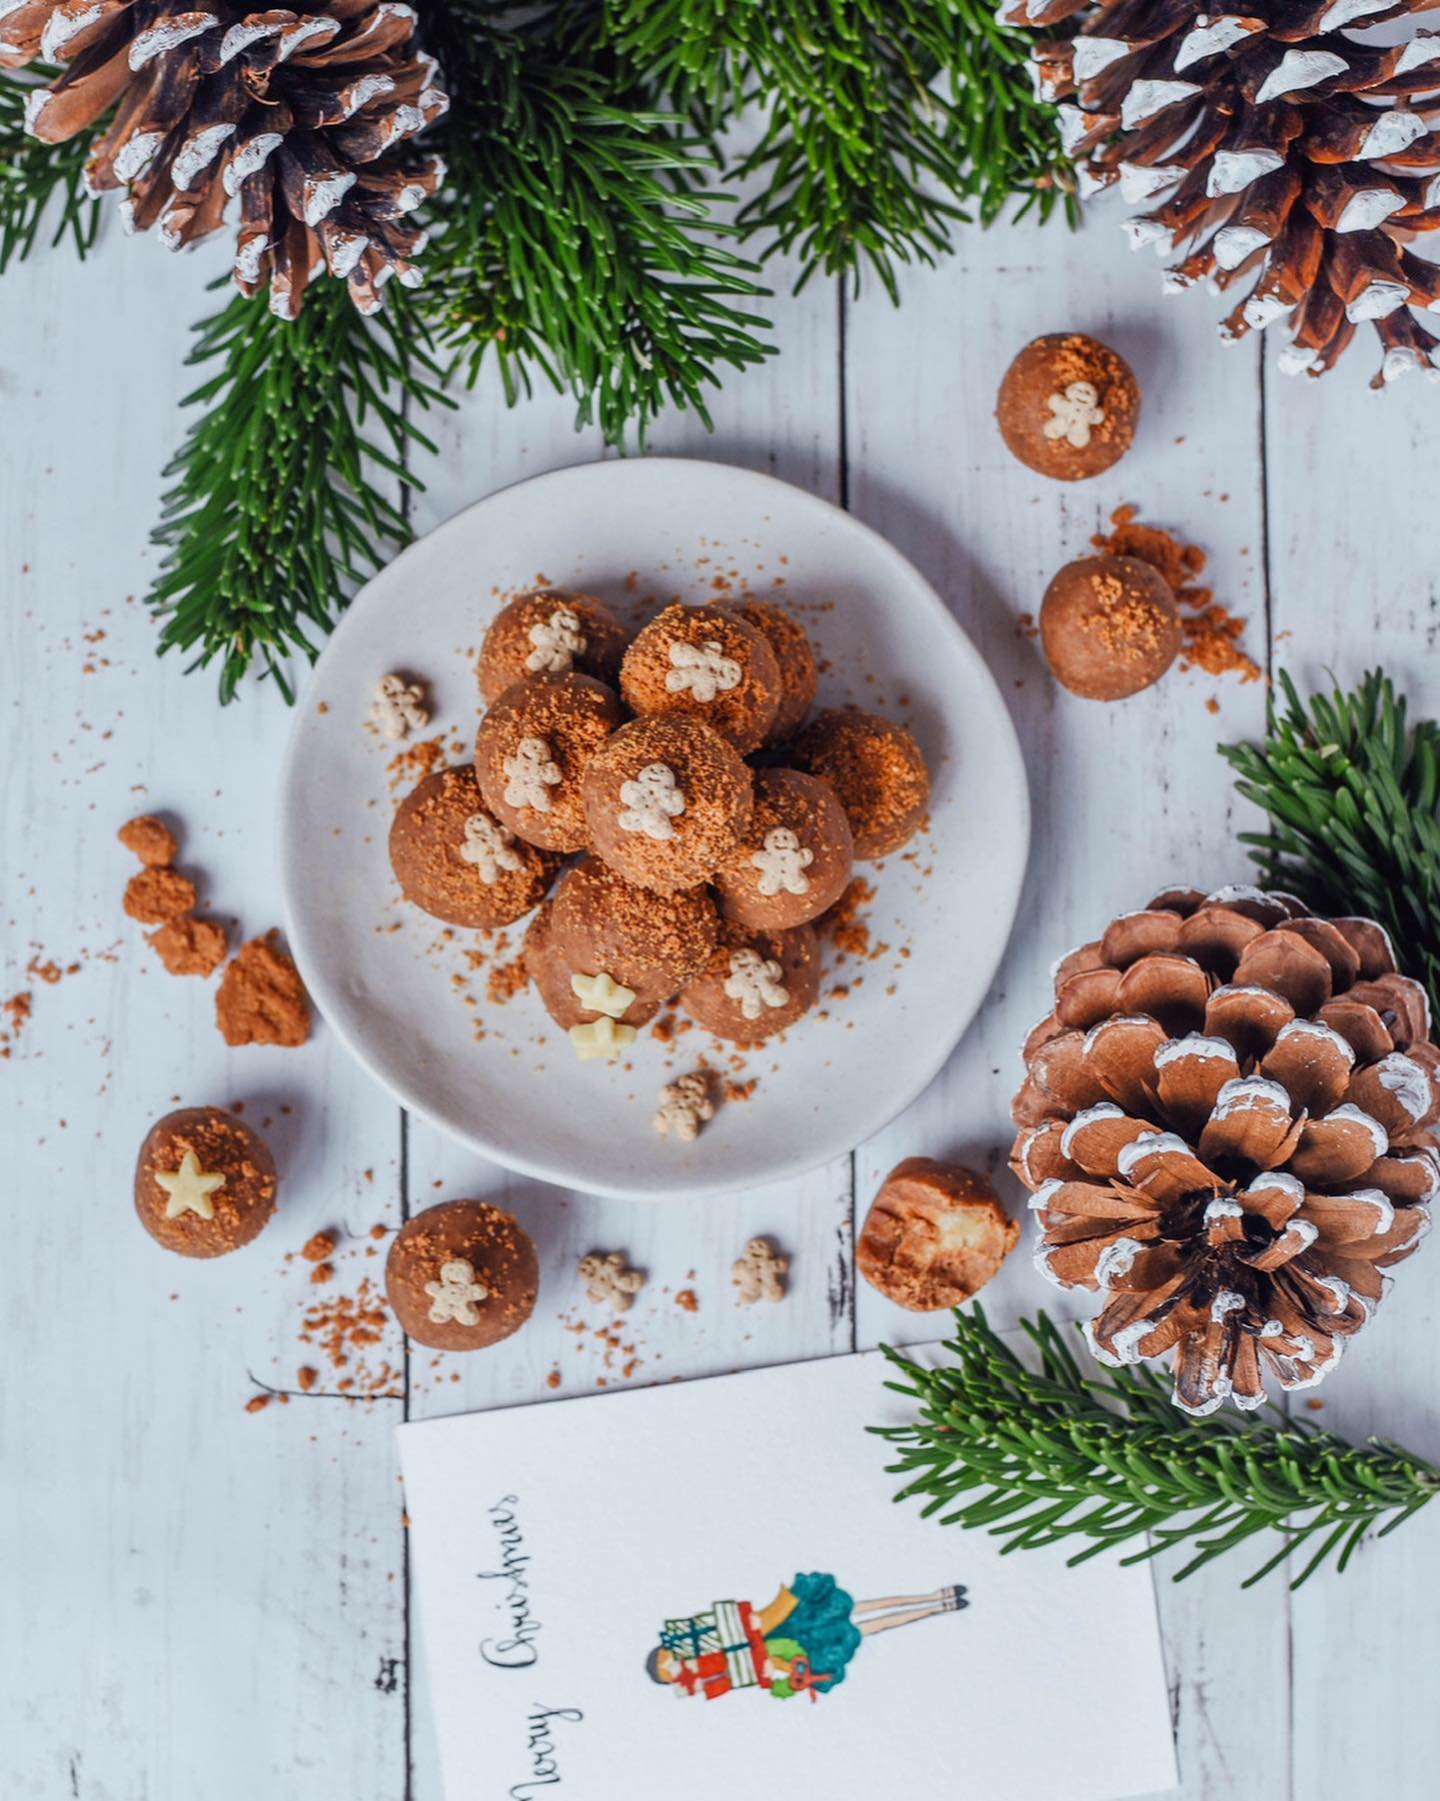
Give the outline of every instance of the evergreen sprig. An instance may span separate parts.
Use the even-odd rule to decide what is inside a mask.
[[[656,110],[650,89],[600,44],[591,9],[552,8],[515,27],[498,21],[488,0],[436,0],[427,16],[427,33],[456,97],[444,125],[449,184],[436,210],[439,232],[427,258],[427,309],[473,382],[493,352],[510,402],[531,389],[532,370],[576,397],[580,425],[597,419],[608,442],[619,442],[632,428],[642,444],[649,424],[666,404],[693,408],[709,426],[704,396],[723,366],[740,370],[763,361],[774,349],[756,334],[768,324],[737,305],[765,293],[754,281],[755,266],[731,248],[735,228],[716,216],[724,200],[703,186],[716,167],[713,153],[677,114]]]
[[[24,127],[25,102],[32,88],[53,77],[56,71],[35,65],[24,72],[0,70],[0,274],[15,260],[23,260],[35,245],[43,219],[54,203],[52,248],[68,235],[82,258],[93,245],[99,221],[98,202],[85,193],[83,175],[93,133],[62,144],[47,144],[27,134]]]
[[[999,1339],[977,1305],[970,1314],[955,1313],[955,1336],[944,1346],[954,1361],[931,1368],[885,1346],[885,1354],[907,1379],[886,1385],[918,1403],[918,1418],[905,1426],[869,1429],[898,1447],[901,1457],[887,1469],[908,1478],[895,1499],[922,1498],[924,1515],[1002,1537],[1006,1551],[1088,1540],[1069,1560],[1072,1565],[1148,1534],[1149,1544],[1121,1560],[1130,1564],[1185,1544],[1195,1553],[1174,1578],[1180,1580],[1259,1533],[1280,1531],[1284,1541],[1243,1586],[1258,1581],[1303,1548],[1310,1555],[1289,1586],[1297,1588],[1333,1556],[1342,1571],[1368,1531],[1391,1532],[1440,1492],[1440,1469],[1403,1450],[1375,1440],[1358,1447],[1304,1420],[1221,1415],[1196,1420],[1176,1414],[1167,1383],[1146,1366],[1087,1376],[1060,1330],[1044,1313],[1021,1324],[1040,1357],[1034,1369]]]
[[[411,446],[434,447],[405,414],[404,400],[440,401],[439,370],[402,290],[381,316],[367,321],[353,308],[343,283],[315,283],[296,322],[279,320],[260,301],[238,297],[198,327],[189,363],[220,365],[183,403],[205,407],[165,475],[172,480],[154,538],[166,551],[149,603],[163,619],[159,650],[195,651],[193,668],[220,659],[220,700],[228,701],[254,660],[290,700],[294,698],[283,666],[296,652],[312,659],[318,650],[309,632],[328,632],[350,586],[363,582],[410,534],[402,503],[403,489],[421,486],[404,461]]]
[[[1236,773],[1236,790],[1269,814],[1269,831],[1240,834],[1268,883],[1294,892],[1319,912],[1369,915],[1387,927],[1400,968],[1424,982],[1440,1018],[1440,726],[1428,718],[1410,724],[1405,700],[1381,670],[1368,672],[1354,692],[1316,693],[1305,704],[1288,674],[1280,674],[1284,706],[1271,696],[1265,741],[1219,747]]]
[[[757,104],[766,120],[759,143],[738,165],[737,175],[761,186],[736,216],[742,231],[759,238],[764,256],[791,251],[801,260],[800,287],[815,274],[860,276],[867,267],[898,300],[897,264],[934,261],[952,248],[951,225],[971,219],[970,202],[989,224],[1013,195],[1048,216],[1069,185],[1052,109],[1037,102],[1027,66],[1030,38],[999,21],[984,0],[714,0],[607,0],[608,27],[618,48],[681,105],[717,132],[746,104]]]

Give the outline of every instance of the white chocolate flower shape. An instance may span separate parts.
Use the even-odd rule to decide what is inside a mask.
[[[464,1326],[475,1326],[480,1319],[475,1304],[487,1300],[489,1291],[477,1281],[474,1266],[466,1259],[456,1258],[447,1261],[441,1266],[439,1280],[426,1282],[423,1288],[432,1298],[427,1317],[436,1325],[452,1321]]]
[[[549,813],[552,804],[549,789],[562,781],[561,771],[553,759],[549,744],[542,736],[527,736],[520,740],[513,755],[502,759],[502,770],[507,779],[503,795],[506,805],[516,808],[528,808],[541,813]]]
[[[748,946],[731,952],[730,973],[723,987],[724,995],[738,1003],[743,1017],[750,1020],[758,1019],[766,1008],[781,1008],[789,1003],[788,990],[782,985],[783,968],[780,962],[762,957],[759,952]]]
[[[810,881],[804,872],[814,861],[814,852],[801,846],[797,835],[792,829],[780,827],[767,832],[761,849],[750,857],[751,865],[761,872],[757,886],[760,896],[774,897],[784,892],[803,896],[810,889]]]
[[[629,833],[639,833],[659,841],[671,840],[675,835],[672,821],[684,813],[686,806],[685,796],[678,786],[674,771],[667,764],[655,763],[641,769],[636,777],[621,784],[619,794],[623,807],[617,818],[619,830]]]
[[[467,818],[464,829],[464,840],[459,850],[460,859],[476,866],[482,883],[488,886],[495,884],[503,871],[518,872],[524,867],[522,859],[513,847],[513,834],[483,813],[476,812]]]
[[[1056,440],[1063,438],[1074,448],[1086,448],[1090,441],[1092,427],[1103,423],[1105,414],[1098,404],[1098,391],[1092,383],[1083,380],[1069,383],[1062,393],[1050,394],[1047,403],[1053,417],[1045,422],[1042,432],[1047,439]]]
[[[719,641],[707,640],[698,645],[681,642],[672,643],[669,649],[671,668],[666,675],[665,686],[672,694],[689,691],[695,700],[706,703],[739,686],[743,676],[741,664],[724,655]]]
[[[579,616],[568,607],[557,607],[548,618],[531,626],[527,635],[532,648],[526,659],[525,667],[533,673],[566,673],[572,668],[575,658],[585,653],[588,641],[581,630]]]

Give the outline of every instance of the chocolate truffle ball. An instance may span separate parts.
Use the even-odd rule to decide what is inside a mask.
[[[767,638],[734,609],[671,604],[642,629],[625,654],[621,672],[621,691],[626,702],[637,715],[678,715],[701,720],[745,754],[763,744],[778,711],[783,688],[779,666]]]
[[[781,695],[777,711],[763,742],[768,749],[784,744],[802,727],[814,703],[817,683],[816,662],[808,634],[799,621],[783,607],[770,601],[750,600],[736,604],[734,610],[765,637],[775,656],[781,677]]]
[[[598,858],[588,857],[565,874],[555,893],[550,940],[570,973],[608,976],[635,993],[641,1005],[668,999],[704,967],[716,943],[719,923],[713,900],[703,886],[663,896],[629,882]],[[637,1022],[627,1013],[626,1023]]]
[[[661,715],[638,719],[621,728],[587,764],[582,784],[586,820],[593,850],[630,881],[662,894],[700,885],[735,851],[750,823],[753,801],[752,773],[731,745],[707,725],[683,715]]]
[[[1080,559],[1062,568],[1048,586],[1040,612],[1040,633],[1045,656],[1057,680],[1075,694],[1089,699],[1110,701],[1127,697],[1153,684],[1167,671],[1181,648],[1182,632],[1174,593],[1157,570],[1138,559],[1101,555]]]
[[[760,1043],[787,1029],[813,1005],[818,993],[820,974],[819,942],[808,924],[775,933],[723,921],[718,943],[701,973],[679,995],[679,1005],[700,1027],[723,1039],[742,1044]]]
[[[574,674],[537,676],[515,684],[490,706],[480,724],[476,744],[476,770],[481,793],[491,812],[518,837],[551,851],[572,852],[585,847],[588,836],[580,784],[586,765],[622,722],[622,711],[615,692],[592,677]]]
[[[208,1259],[236,1250],[256,1237],[275,1212],[278,1181],[274,1159],[262,1139],[235,1115],[219,1107],[204,1106],[171,1111],[152,1126],[141,1147],[135,1172],[134,1203],[141,1224],[162,1247],[181,1255]]]
[[[1006,373],[998,395],[996,417],[1006,445],[1020,461],[1041,474],[1061,480],[1082,480],[1107,470],[1123,456],[1133,441],[1140,405],[1140,389],[1126,361],[1102,343],[1079,333],[1060,333],[1039,337],[1021,351]]]
[[[760,770],[755,777],[755,803],[750,827],[740,848],[714,877],[725,915],[746,925],[779,930],[809,922],[830,907],[843,894],[853,866],[853,842],[849,824],[832,787],[823,779],[786,768]]]
[[[438,1203],[410,1219],[392,1240],[386,1263],[386,1295],[401,1326],[413,1340],[428,1347],[450,1351],[473,1351],[492,1345],[516,1332],[532,1314],[538,1293],[538,1263],[533,1242],[512,1216],[490,1203],[467,1199]]]
[[[577,975],[581,980],[611,972],[572,967],[556,939],[554,929],[554,900],[547,900],[536,913],[526,932],[523,947],[524,967],[550,1017],[565,1030],[600,1018],[600,1010],[585,1006],[575,985]],[[620,1023],[638,1027],[651,1021],[659,1009],[659,999],[641,1001],[638,994],[616,1017]]]
[[[516,597],[501,609],[488,629],[480,651],[478,674],[482,694],[487,702],[495,701],[515,682],[537,674],[555,675],[578,672],[615,685],[629,634],[620,620],[603,602],[591,596],[566,590],[542,589]]]
[[[930,798],[929,774],[917,742],[905,728],[881,716],[852,706],[820,712],[792,744],[791,756],[798,768],[829,781],[849,821],[857,859],[881,858],[903,847],[924,822]]]
[[[485,807],[472,765],[439,770],[424,778],[400,805],[391,828],[389,846],[391,864],[405,897],[429,914],[452,925],[489,929],[507,925],[532,910],[547,890],[561,858],[521,841]]]
[[[1005,1213],[987,1179],[957,1164],[917,1157],[904,1160],[890,1173],[875,1196],[856,1248],[856,1267],[869,1283],[897,1304],[917,1312],[955,1307],[968,1300],[995,1275],[1019,1237],[1019,1224]]]

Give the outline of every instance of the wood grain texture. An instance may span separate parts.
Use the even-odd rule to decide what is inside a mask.
[[[1204,300],[1161,301],[1155,265],[1131,259],[1103,211],[1086,230],[969,231],[952,263],[907,275],[904,311],[821,284],[767,304],[784,356],[715,397],[715,436],[684,414],[660,422],[652,449],[744,463],[851,505],[934,580],[993,668],[1022,736],[1034,802],[1034,855],[1007,961],[979,1017],[941,1076],[906,1115],[848,1158],[797,1183],[705,1203],[631,1205],[560,1193],[494,1168],[398,1111],[320,1030],[304,1052],[227,1051],[211,1025],[212,983],[168,979],[118,908],[129,865],[112,832],[134,810],[172,811],[210,906],[252,933],[276,923],[269,798],[288,721],[271,695],[217,712],[210,680],[153,660],[145,541],[189,378],[175,356],[211,266],[112,235],[85,269],[56,253],[0,282],[0,625],[11,686],[0,734],[4,995],[31,990],[35,1014],[0,1071],[11,1208],[24,1219],[0,1265],[0,1329],[11,1375],[0,1388],[0,1788],[18,1798],[441,1801],[418,1649],[407,1613],[403,1515],[390,1430],[395,1421],[935,1337],[944,1323],[904,1314],[853,1281],[853,1227],[887,1169],[916,1151],[997,1167],[1024,1032],[1047,1005],[1049,963],[1163,884],[1242,876],[1229,780],[1214,744],[1260,728],[1262,689],[1186,673],[1119,707],[1095,707],[1056,690],[1019,623],[1053,574],[1125,500],[1207,548],[1218,596],[1249,618],[1249,649],[1312,679],[1382,658],[1430,710],[1440,707],[1433,509],[1426,490],[1434,392],[1416,383],[1372,400],[1360,350],[1326,383],[1293,385],[1262,373],[1257,345],[1219,351]],[[1241,1595],[1237,1561],[1179,1587],[1158,1581],[1186,1801],[1416,1801],[1432,1787],[1436,1729],[1383,1725],[1396,1669],[1428,1670],[1440,1645],[1427,1593],[1440,1560],[1440,1522],[1424,1521],[1291,1601],[1277,1582]],[[310,1283],[298,1248],[322,1225],[343,1235],[334,1293],[379,1271],[372,1228],[459,1193],[513,1206],[542,1249],[542,1301],[526,1331],[483,1358],[406,1356],[394,1337],[373,1352],[401,1371],[393,1400],[347,1401],[327,1365],[318,1392],[244,1413],[257,1388],[295,1389]],[[281,1216],[252,1248],[213,1267],[169,1261],[128,1220],[130,1164],[145,1125],[177,1100],[241,1101],[276,1143],[286,1174]],[[1071,489],[1044,483],[1007,458],[989,417],[1002,368],[1029,336],[1063,327],[1095,330],[1133,359],[1147,396],[1137,450],[1106,478]],[[411,510],[420,531],[509,481],[603,453],[566,398],[544,395],[509,413],[490,377],[427,425],[442,447]],[[1440,1455],[1440,1406],[1431,1390],[1436,1304],[1424,1257],[1403,1269],[1387,1311],[1324,1390],[1325,1420]],[[751,1232],[769,1233],[794,1260],[783,1307],[736,1308],[728,1268]],[[649,1284],[614,1332],[585,1300],[574,1265],[593,1248],[623,1250]],[[999,1323],[1064,1298],[1037,1281],[1022,1248],[984,1298]],[[26,968],[49,960],[79,968],[52,986]]]

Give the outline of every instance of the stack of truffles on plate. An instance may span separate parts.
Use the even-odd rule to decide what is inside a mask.
[[[473,763],[430,773],[400,806],[389,838],[392,864],[405,896],[433,916],[459,926],[498,929],[536,910],[525,939],[526,973],[582,1058],[612,1059],[672,998],[695,1023],[727,1042],[757,1044],[793,1025],[816,1001],[821,966],[813,921],[844,893],[855,861],[899,851],[925,820],[929,777],[916,740],[900,725],[853,706],[811,714],[816,688],[815,657],[803,625],[772,601],[667,606],[632,638],[612,610],[592,596],[548,589],[522,595],[501,609],[484,639],[477,673],[485,703]]]

